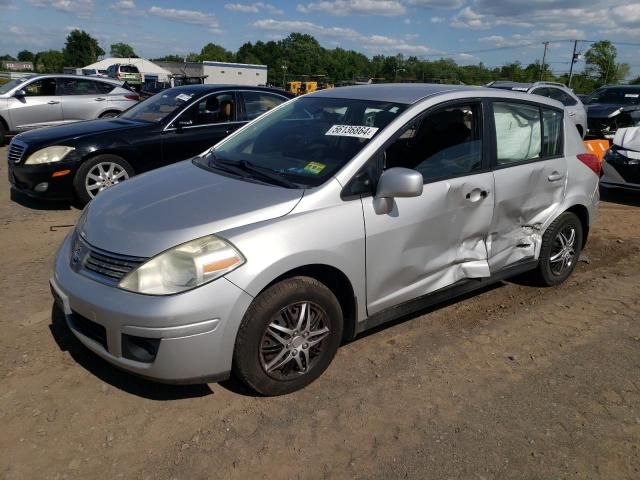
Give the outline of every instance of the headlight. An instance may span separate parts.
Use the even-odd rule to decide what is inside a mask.
[[[62,146],[51,146],[37,151],[28,157],[25,163],[27,165],[32,165],[50,163],[61,161],[66,155],[75,149],[74,147]]]
[[[151,259],[130,273],[121,280],[118,287],[122,289],[138,293],[154,295],[169,295],[192,289],[214,280],[237,268],[245,262],[244,257],[231,244],[213,234],[183,244],[166,251]]]

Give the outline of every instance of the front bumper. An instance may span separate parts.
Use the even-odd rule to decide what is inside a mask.
[[[102,284],[73,271],[70,266],[70,234],[62,244],[55,260],[54,277],[50,280],[52,292],[64,314],[71,331],[89,349],[117,367],[151,379],[172,383],[199,383],[224,379],[230,373],[236,334],[241,320],[252,300],[251,296],[224,278],[215,281],[191,291],[169,296],[153,296],[132,293]],[[127,342],[131,337],[145,339],[158,345],[151,361],[134,361],[128,353]]]
[[[74,197],[73,180],[78,165],[74,162],[57,162],[52,164],[34,165],[13,164],[9,162],[8,167],[8,178],[11,185],[15,190],[32,197],[57,199],[64,200],[72,199]],[[70,172],[63,176],[54,177],[53,173],[70,169]],[[44,183],[48,184],[46,190],[42,191],[36,191],[36,186]]]

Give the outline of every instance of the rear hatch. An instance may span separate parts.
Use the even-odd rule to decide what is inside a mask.
[[[133,65],[121,65],[119,69],[119,73],[117,75],[117,79],[125,81],[130,84],[140,84],[142,79],[137,67]]]

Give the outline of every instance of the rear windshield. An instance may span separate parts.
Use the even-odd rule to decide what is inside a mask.
[[[120,72],[127,73],[139,73],[139,71],[137,67],[132,65],[124,65],[120,66]]]
[[[627,88],[620,87],[616,88],[608,88],[597,90],[588,97],[583,103],[590,104],[602,103],[611,104],[631,105],[640,104],[640,88]]]
[[[338,171],[362,149],[407,107],[403,104],[380,101],[317,97],[301,97],[265,115],[250,126],[216,148],[209,157],[202,158],[201,162],[210,162],[215,166],[215,159],[237,162],[246,161],[259,167],[272,170],[296,183],[307,186],[318,186]]]

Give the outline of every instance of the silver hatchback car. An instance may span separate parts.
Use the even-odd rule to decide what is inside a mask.
[[[195,158],[142,175],[105,192],[90,203],[57,254],[51,289],[75,336],[92,351],[117,366],[140,375],[167,382],[197,382],[224,379],[232,372],[260,394],[275,395],[294,391],[312,382],[329,366],[341,342],[375,326],[442,300],[527,271],[545,285],[557,285],[571,275],[597,213],[599,161],[585,151],[579,134],[560,103],[541,97],[492,89],[439,85],[403,84],[337,88],[302,96],[270,111]]]
[[[139,95],[125,86],[122,81],[74,75],[30,75],[0,86],[0,146],[5,136],[36,128],[92,119],[115,116],[139,101]]]

